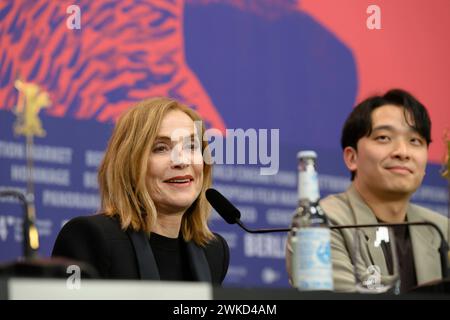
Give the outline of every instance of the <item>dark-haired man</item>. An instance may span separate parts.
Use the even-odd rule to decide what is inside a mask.
[[[425,208],[410,203],[410,198],[420,185],[425,174],[430,139],[431,122],[424,106],[408,92],[396,89],[388,92],[384,95],[369,98],[357,105],[346,121],[342,132],[341,143],[345,163],[352,175],[352,184],[346,192],[326,197],[320,203],[333,225],[391,223],[426,221],[435,222],[447,236],[447,219],[441,215]],[[369,289],[383,284],[377,276],[393,274],[394,266],[391,252],[397,251],[399,272],[401,277],[401,291],[405,292],[418,285],[441,278],[441,268],[438,250],[440,243],[439,234],[429,226],[393,227],[396,246],[394,251],[384,237],[379,236],[384,234],[375,228],[362,228],[357,263],[352,253],[355,247],[355,231],[350,229],[333,230],[331,244],[333,267],[334,286],[336,291],[355,291],[355,262],[357,270],[372,274],[375,283],[368,284]],[[287,253],[287,266],[290,275],[291,250],[288,240]]]

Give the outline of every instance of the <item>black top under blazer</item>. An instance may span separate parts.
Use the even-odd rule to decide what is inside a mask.
[[[160,280],[159,272],[148,238],[144,232],[136,232],[131,230],[123,231],[118,220],[104,215],[93,215],[74,218],[64,225],[57,237],[52,253],[52,257],[64,257],[87,263],[95,268],[101,278],[110,279],[129,279]],[[186,242],[187,254],[193,275],[195,281],[209,282],[216,285],[221,284],[227,273],[229,262],[229,249],[225,240],[220,235],[215,234],[216,238],[203,247],[197,245],[192,241]]]

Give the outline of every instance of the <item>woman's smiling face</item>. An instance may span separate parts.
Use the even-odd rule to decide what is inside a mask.
[[[182,213],[189,208],[199,195],[201,191],[203,183],[203,163],[201,143],[198,139],[195,128],[194,121],[184,112],[177,110],[172,110],[167,113],[163,119],[157,136],[150,150],[146,180],[147,186],[150,196],[155,204],[158,213],[172,214],[173,213]]]

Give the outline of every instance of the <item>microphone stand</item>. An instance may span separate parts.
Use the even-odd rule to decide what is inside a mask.
[[[438,233],[441,239],[441,243],[438,251],[440,255],[441,267],[442,278],[445,279],[448,277],[448,262],[449,246],[445,239],[443,233],[440,229],[435,223],[422,221],[424,222],[389,223],[366,224],[354,225],[332,225],[328,227],[333,230],[363,228],[384,227],[407,226],[413,225],[422,226],[430,226],[434,228]],[[242,223],[240,219],[236,217],[235,221],[241,228],[250,233],[262,233],[283,232],[287,232],[291,231],[291,228],[258,229],[256,230],[249,229]]]
[[[240,219],[236,219],[236,221],[235,222],[244,230],[249,233],[256,233],[254,234],[263,233],[284,232],[288,232],[292,230],[289,228],[283,228],[265,229],[261,229],[253,230],[249,229],[242,223]]]
[[[439,227],[435,223],[431,222],[427,222],[423,221],[424,222],[418,222],[396,223],[384,223],[372,224],[350,225],[338,225],[330,226],[330,229],[338,229],[336,230],[343,229],[360,228],[377,227],[375,226],[382,227],[408,226],[412,225],[425,226],[430,226],[434,228],[438,233],[441,239],[441,243],[438,251],[439,251],[441,263],[442,278],[446,279],[448,275],[448,260],[449,246],[445,239],[443,233]]]
[[[18,199],[22,207],[23,215],[23,258],[15,262],[0,264],[0,276],[12,277],[36,277],[65,278],[69,276],[67,272],[69,266],[74,265],[78,265],[82,271],[82,275],[87,278],[97,278],[97,272],[93,267],[83,262],[62,258],[39,258],[37,253],[38,245],[38,233],[35,222],[34,207],[27,200],[25,195],[21,192],[17,190],[10,189],[0,191],[0,198],[7,197],[13,197]]]
[[[0,191],[0,198],[5,197],[14,197],[19,200],[22,206],[23,216],[23,254],[25,260],[32,260],[37,258],[37,251],[39,247],[38,231],[36,226],[35,217],[35,210],[32,201],[28,201],[25,195],[19,191],[10,189],[11,190],[4,190]]]
[[[291,228],[258,229],[254,230],[247,228],[240,219],[241,214],[238,209],[221,194],[216,190],[211,188],[205,191],[206,197],[209,202],[216,211],[227,223],[232,224],[236,223],[244,230],[249,233],[258,234],[262,233],[283,232],[290,232]],[[441,243],[438,251],[440,255],[442,279],[447,279],[449,272],[448,267],[449,253],[449,246],[445,238],[443,233],[435,223],[424,221],[418,222],[386,223],[352,225],[332,225],[328,227],[333,230],[360,228],[407,226],[414,225],[421,226],[425,226],[425,225],[433,227],[438,233],[441,239]],[[446,173],[449,176],[450,166],[450,158],[449,160],[449,167]],[[450,140],[449,142],[449,157],[450,155]]]

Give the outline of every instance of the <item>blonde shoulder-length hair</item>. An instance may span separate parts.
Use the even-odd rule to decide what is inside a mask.
[[[99,168],[98,177],[100,191],[101,205],[100,213],[118,218],[123,230],[130,228],[136,231],[143,231],[149,234],[158,217],[155,205],[149,194],[146,185],[147,166],[150,152],[158,133],[164,116],[171,110],[179,110],[185,113],[194,121],[202,121],[200,117],[194,110],[170,98],[159,97],[142,101],[128,110],[119,118],[109,142],[102,162]],[[205,192],[212,184],[212,167],[209,161],[203,162],[203,179],[202,188],[199,196],[184,214],[181,223],[181,230],[184,240],[189,241],[193,240],[197,245],[204,245],[214,237],[207,224],[211,208],[205,197]],[[202,140],[205,128],[202,122],[201,134],[199,138],[202,142],[203,155],[208,143]]]

